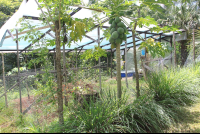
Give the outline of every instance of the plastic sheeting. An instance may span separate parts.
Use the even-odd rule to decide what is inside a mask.
[[[39,17],[42,11],[38,10],[38,7],[35,1],[36,0],[30,0],[27,2],[26,3],[27,0],[23,0],[23,1],[18,10],[1,28],[0,31],[0,50],[7,49],[16,49],[16,43],[12,40],[14,39],[10,38],[5,39],[5,36],[8,36],[8,34],[7,30],[18,28],[20,28],[20,24],[19,23],[16,27],[16,24],[20,18],[22,18],[24,15],[27,16]],[[73,49],[78,47],[81,48],[81,46],[85,45],[82,49],[89,49],[94,48],[95,45],[99,45],[96,42],[92,43],[91,43],[93,40],[83,37],[82,41],[74,43],[71,43],[71,46],[66,45],[66,49]],[[93,11],[86,9],[82,9],[73,16],[73,18],[85,18],[92,17]],[[94,30],[86,34],[89,36],[96,40],[97,40],[98,36],[97,35],[97,29],[94,29]],[[23,40],[19,42],[19,48],[22,49],[23,49],[31,43]],[[144,32],[149,30],[148,28],[144,27],[140,28],[138,27],[137,26],[136,31]],[[132,38],[128,38],[127,41],[127,47],[132,47]],[[34,20],[34,24],[37,25],[39,26],[37,27],[41,27],[43,26],[39,20]],[[109,43],[109,41],[105,39],[103,39],[102,43],[101,41],[101,46],[105,45]],[[111,49],[109,44],[108,45],[101,48],[105,49]],[[129,23],[132,21],[130,19],[122,17]],[[103,32],[104,31],[100,30],[100,38],[103,37]],[[99,17],[105,17],[105,14],[101,13],[100,12]],[[172,33],[166,33],[162,35],[172,36]],[[104,26],[109,26],[111,25],[107,22],[102,25]],[[41,30],[44,33],[50,29],[48,28]],[[138,45],[143,41],[139,41],[135,44]],[[176,35],[178,40],[178,38],[181,39],[182,37],[183,36],[179,37],[179,35]],[[47,38],[52,39],[52,37],[45,35]],[[146,35],[148,36],[146,37],[153,35],[150,33]],[[54,46],[52,47],[48,47],[49,49],[54,48],[56,47]],[[121,46],[121,49],[124,49],[125,47],[126,46]],[[15,31],[13,31],[12,34],[15,34]],[[128,36],[132,35],[131,32],[130,33]],[[144,37],[144,34],[142,34],[140,35]],[[54,34],[52,31],[51,33],[54,35]],[[86,44],[90,43],[91,44],[87,45]],[[44,11],[46,10],[44,9],[43,9]],[[20,35],[23,36],[25,35]],[[3,44],[3,48],[2,46]]]
[[[18,21],[23,15],[24,9],[26,4],[26,0],[23,0],[23,1],[19,8],[17,12],[13,14],[9,20],[1,27],[0,32],[0,38],[1,42],[0,43],[0,47],[2,46],[4,41],[5,37],[6,34],[8,29],[13,29],[18,27],[20,26],[16,26],[16,24]]]

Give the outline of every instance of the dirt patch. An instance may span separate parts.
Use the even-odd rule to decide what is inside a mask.
[[[22,112],[28,107],[35,101],[35,97],[34,96],[30,96],[30,98],[26,97],[24,97],[21,99],[22,103]],[[11,101],[13,102],[15,106],[14,106],[20,113],[20,99],[15,99]],[[31,110],[29,110],[28,113],[31,113]]]
[[[40,123],[44,122],[45,119],[47,122],[50,122],[57,117],[58,117],[57,111],[50,112],[47,114],[43,114],[43,116],[41,113],[43,113],[43,111],[42,107],[44,107],[43,100],[40,101],[31,106],[31,109],[25,114],[31,114],[35,115],[39,113],[42,115],[40,115],[37,119],[39,122]],[[23,97],[22,100],[22,112],[27,108],[34,102],[37,101],[35,100],[39,98],[38,97],[32,96],[29,97],[31,98],[25,97]],[[14,103],[14,108],[18,110],[18,114],[20,111],[20,99],[15,99],[11,101]],[[48,102],[47,105],[49,104]]]

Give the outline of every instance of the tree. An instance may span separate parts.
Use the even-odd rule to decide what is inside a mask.
[[[82,39],[82,37],[85,33],[85,30],[91,30],[89,29],[90,27],[91,19],[84,19],[82,20],[77,18],[73,19],[72,18],[72,17],[68,14],[74,10],[69,6],[75,6],[73,5],[81,4],[81,0],[72,0],[74,1],[60,0],[57,1],[53,0],[40,0],[38,1],[44,3],[42,4],[38,4],[43,14],[41,17],[45,17],[45,22],[50,26],[51,30],[55,32],[55,40],[50,41],[51,44],[46,44],[49,45],[56,45],[56,57],[57,85],[57,90],[58,106],[59,124],[62,126],[64,124],[63,111],[62,83],[61,63],[60,61],[61,57],[61,53],[60,49],[62,41],[61,38],[64,38],[61,33],[64,29],[62,24],[66,25],[66,33],[64,33],[65,37],[67,32],[71,29],[70,36],[70,42],[73,40],[75,42]],[[45,13],[42,9],[44,7],[48,10]],[[70,43],[67,45],[70,46]]]
[[[192,27],[191,27],[195,22],[197,25],[197,22],[199,14],[199,1],[193,0],[178,0],[173,4],[169,5],[165,5],[163,9],[164,9],[163,14],[164,14],[163,16],[161,12],[158,16],[153,16],[154,18],[158,20],[159,23],[166,25],[177,25],[179,29],[180,28],[186,30],[187,40],[183,40],[179,41],[181,45],[180,44],[181,58],[181,66],[183,66],[187,57],[188,53],[187,48],[187,43],[191,41],[192,36],[191,31]],[[174,33],[176,30],[171,30],[173,31],[173,38],[174,48],[176,48],[175,38],[175,34]],[[175,65],[177,64],[176,61],[176,49],[174,49],[174,59]]]
[[[1,0],[0,3],[0,27],[12,16],[19,7],[22,1],[23,0]]]
[[[140,27],[141,25],[142,27],[142,23],[146,23],[144,22],[149,20],[147,20],[141,21],[144,20],[139,18],[141,17],[140,14],[140,9],[141,11],[143,7],[147,6],[152,10],[160,10],[160,3],[171,4],[172,4],[172,1],[170,0],[169,2],[167,1],[163,1],[153,2],[150,0],[143,0],[139,1],[143,4],[137,6],[135,1],[113,0],[106,0],[102,2],[97,3],[99,4],[93,5],[90,7],[93,9],[99,9],[106,12],[107,16],[111,17],[113,15],[119,15],[130,19],[134,22],[129,23],[131,24],[127,23],[122,17],[123,22],[132,30],[133,41],[133,45],[134,49],[133,48],[134,54],[135,71],[136,75],[136,84],[137,96],[138,98],[140,94],[139,85],[139,76],[137,67],[136,52],[135,36],[138,35],[136,31],[136,28],[138,24],[138,20],[140,19]],[[118,98],[120,98],[121,90],[121,80],[118,80],[121,78],[120,73],[120,65],[117,65],[117,80]],[[120,49],[120,47],[116,47],[116,55],[117,61],[119,64],[120,60],[120,56],[118,52]],[[162,29],[157,28],[158,31]],[[148,25],[151,23],[146,22]],[[109,36],[112,36],[108,34],[106,34]],[[140,39],[143,40],[145,39]],[[111,47],[112,49],[112,46]]]

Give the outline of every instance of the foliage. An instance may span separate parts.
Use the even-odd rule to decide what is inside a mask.
[[[159,42],[155,42],[154,39],[150,38],[148,39],[144,42],[142,42],[139,48],[140,49],[147,47],[146,48],[147,52],[149,52],[152,56],[154,58],[157,56],[165,57],[165,53],[170,52],[172,49],[170,46],[165,43]]]
[[[12,74],[16,75],[18,72],[18,68],[16,67],[14,68],[6,74],[8,75],[6,76],[14,75]],[[19,68],[20,72],[26,71],[26,67],[21,67]]]
[[[96,46],[92,49],[89,49],[82,53],[84,54],[81,55],[81,59],[86,59],[86,60],[90,59],[95,58],[96,61],[98,61],[99,57],[107,57],[106,51],[100,47]]]
[[[150,91],[151,92],[154,94],[154,98],[156,102],[163,106],[168,108],[173,107],[187,106],[192,104],[196,102],[199,96],[199,89],[198,91],[199,83],[199,76],[197,76],[197,73],[189,68],[184,68],[182,69],[172,70],[157,72],[159,73],[151,73],[147,81],[147,84]]]
[[[148,132],[153,133],[163,132],[163,130],[169,128],[172,123],[173,123],[169,116],[166,113],[165,109],[163,109],[163,107],[159,105],[153,100],[151,95],[144,94],[139,97],[132,103],[128,105],[121,110],[119,116],[119,123],[125,125],[123,126],[128,126],[128,128],[129,132],[140,133],[144,133]]]
[[[117,125],[112,124],[114,120],[114,119],[117,115],[118,111],[118,104],[121,104],[120,107],[126,102],[126,97],[124,96],[121,101],[123,102],[119,103],[118,102],[115,93],[115,92],[107,91],[108,92],[103,92],[103,95],[101,95],[101,100],[99,100],[96,102],[95,103],[92,99],[88,105],[87,102],[83,102],[86,104],[86,108],[84,109],[75,103],[76,104],[76,108],[74,108],[74,112],[71,113],[68,120],[67,121],[65,127],[65,131],[68,132],[99,132],[117,132]]]
[[[23,0],[1,0],[0,3],[0,29],[2,25],[14,14],[19,7],[22,1]]]

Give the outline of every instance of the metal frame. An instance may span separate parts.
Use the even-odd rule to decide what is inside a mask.
[[[165,39],[167,37],[172,37],[172,35],[163,35],[163,33],[151,33],[150,30],[145,30],[147,31],[135,31],[139,34],[145,34],[146,37],[146,34],[150,34],[152,35],[146,38],[153,38],[156,40],[160,40],[158,41],[164,40],[168,42],[171,42]],[[79,47],[76,47],[77,50],[81,50],[78,52],[81,53],[79,52],[83,50],[87,50],[82,48],[84,48],[84,47],[93,43],[98,42],[98,39],[95,39],[87,35],[85,35],[85,37],[90,39],[92,41],[80,46],[77,44]],[[55,38],[55,36],[50,33],[51,30],[50,29],[47,31],[37,39],[37,41],[43,38],[47,34],[48,34],[53,38]],[[36,42],[29,44],[28,46],[21,50],[19,50],[19,54],[23,52],[24,51],[32,51],[32,49],[30,50],[27,49],[29,48]],[[39,17],[29,16],[23,16],[25,19],[40,20],[40,19]],[[102,24],[108,21],[109,19],[110,18],[106,18],[102,23],[94,26],[91,30],[91,31],[96,28],[100,26]],[[78,7],[78,8],[69,15],[73,16],[76,13],[82,9],[83,8]],[[111,44],[112,43],[108,43],[106,44],[105,44],[99,47],[101,47],[102,48]],[[66,49],[67,53],[75,50],[73,49]],[[140,41],[144,41],[143,40],[139,38],[137,36],[135,37],[139,40],[136,40],[136,42]],[[158,35],[160,36],[159,39],[156,39],[153,37]],[[0,50],[1,51],[18,51],[16,50],[9,50],[5,49],[7,50]],[[106,28],[106,29],[110,27],[106,26],[101,26],[102,28]],[[51,49],[48,50],[50,51],[48,52],[56,50],[55,49],[55,48]],[[130,50],[128,49],[134,46],[132,46],[128,47],[127,46],[127,50]],[[14,38],[12,34],[11,35],[9,31],[8,31],[11,37]],[[128,45],[132,43],[134,42],[130,42],[128,43],[126,44]],[[122,47],[125,46],[125,42],[124,44],[120,46]],[[111,51],[111,48],[105,50],[110,51]],[[102,37],[102,38],[99,39],[102,40],[106,37]],[[130,36],[126,38],[130,38],[133,36]],[[90,31],[86,31],[87,34]],[[45,20],[45,18],[40,18],[42,19]],[[165,36],[163,37],[161,39],[161,36]],[[131,31],[129,28],[128,31]],[[139,45],[141,44],[137,44],[137,46]],[[123,47],[121,50],[124,49]],[[183,30],[182,32],[184,32]],[[177,32],[176,34],[178,34]]]

